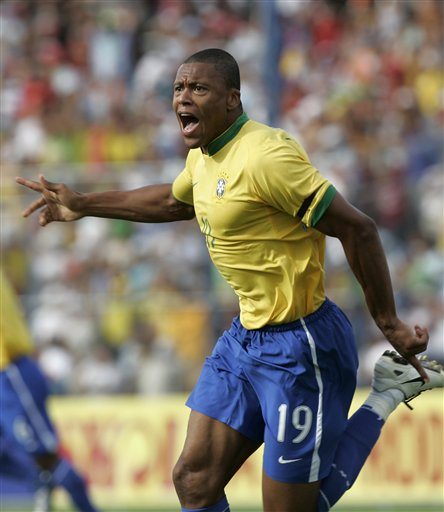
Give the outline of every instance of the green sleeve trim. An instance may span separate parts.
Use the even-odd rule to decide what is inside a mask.
[[[316,207],[313,213],[312,218],[311,226],[315,226],[320,220],[331,203],[336,194],[336,190],[334,186],[330,185],[327,189],[324,195],[319,203]]]

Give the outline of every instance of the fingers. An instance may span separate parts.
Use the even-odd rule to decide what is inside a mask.
[[[17,183],[37,192],[43,193],[46,190],[44,189],[54,192],[58,190],[59,184],[51,182],[46,179],[42,173],[38,176],[39,181],[29,180],[22,177],[15,177],[16,184]]]
[[[41,208],[48,205],[48,191],[53,193],[57,188],[57,184],[47,181],[42,173],[39,177],[39,181],[30,180],[20,177],[16,177],[15,182],[43,195],[34,201],[24,210],[22,212],[22,217],[28,217],[36,211]],[[51,212],[47,208],[41,212],[39,216],[39,225],[44,226],[52,221]]]
[[[429,339],[429,335],[428,330],[417,325],[415,325],[414,329],[416,337],[416,342],[415,347],[409,350],[410,354],[406,358],[409,363],[415,368],[421,377],[425,382],[429,382],[429,378],[426,372],[422,366],[420,362],[414,354],[418,354],[425,351],[427,347]]]
[[[22,216],[26,218],[27,217],[29,216],[37,210],[44,206],[46,203],[46,201],[44,197],[40,197],[40,198],[31,203],[26,209],[22,211]]]
[[[416,340],[416,344],[415,349],[411,351],[416,354],[423,352],[427,349],[427,347],[429,339],[429,335],[428,330],[417,325],[414,328],[416,337],[415,342]]]
[[[15,179],[16,183],[17,183],[37,192],[42,192],[42,185],[38,182],[20,177],[16,177]]]
[[[426,372],[419,361],[416,357],[417,356],[411,356],[407,358],[407,360],[418,372],[422,379],[426,382],[428,382],[429,378]]]
[[[53,219],[50,211],[49,208],[44,208],[46,209],[42,210],[39,216],[39,225],[43,227],[53,221]]]
[[[423,341],[416,339],[414,345],[409,346],[408,351],[411,354],[415,354],[413,355],[419,354],[423,352],[427,349],[427,345],[428,345],[427,341]]]
[[[425,382],[429,382],[429,377],[420,362],[416,356],[427,349],[429,338],[429,334],[427,329],[417,325],[414,326],[414,334],[408,325],[401,323],[396,335],[388,339],[400,355],[406,359],[416,370],[420,376]]]
[[[428,328],[423,328],[417,325],[414,326],[416,336],[422,341],[426,343],[428,342],[429,338],[429,333],[427,329]]]

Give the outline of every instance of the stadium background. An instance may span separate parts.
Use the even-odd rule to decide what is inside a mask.
[[[49,180],[64,181],[80,191],[127,188],[172,180],[182,168],[185,152],[171,107],[171,84],[178,65],[186,56],[205,47],[222,47],[236,56],[241,68],[243,106],[251,118],[283,127],[303,142],[313,162],[350,201],[377,220],[388,256],[401,317],[429,326],[431,336],[429,355],[443,358],[444,279],[443,76],[443,3],[439,0],[294,0],[256,1],[241,0],[7,1],[0,2],[1,228],[1,258],[24,303],[41,365],[49,377],[55,397],[52,406],[67,451],[89,473],[93,491],[105,506],[118,503],[119,510],[145,506],[174,505],[168,476],[169,461],[180,447],[186,414],[182,395],[194,384],[202,361],[237,309],[235,298],[212,269],[194,221],[170,225],[145,225],[91,218],[72,224],[39,228],[35,218],[24,221],[19,213],[32,198],[14,184],[14,176],[36,177],[42,171]],[[442,457],[443,423],[443,395],[430,393],[431,398],[415,407],[415,412],[400,411],[382,449],[374,454],[372,470],[363,475],[365,485],[350,498],[351,506],[369,505],[382,511],[393,504],[420,503],[420,510],[444,504]],[[374,360],[386,346],[364,308],[362,295],[348,268],[339,244],[329,240],[327,292],[346,310],[355,325],[361,361],[359,384],[368,387]],[[259,475],[241,476],[233,491],[240,505],[257,507],[260,492],[250,492]],[[106,450],[115,445],[112,428],[120,432],[132,422],[139,427],[134,435],[119,437],[120,447],[112,455]],[[401,475],[391,447],[404,454]],[[179,440],[170,444],[162,436],[171,431]],[[144,468],[140,457],[144,452],[152,464]]]

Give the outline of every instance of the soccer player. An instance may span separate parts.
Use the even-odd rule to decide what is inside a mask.
[[[48,396],[48,388],[46,380],[40,369],[32,357],[33,347],[20,304],[3,271],[0,271],[0,295],[1,299],[0,326],[0,428],[3,445],[6,451],[2,456],[2,463],[14,466],[9,470],[10,475],[22,474],[24,478],[31,479],[34,468],[37,479],[36,488],[35,508],[42,512],[49,510],[51,490],[59,485],[66,490],[79,511],[86,512],[96,512],[96,508],[92,505],[84,479],[72,466],[69,461],[58,454],[58,441],[54,425],[48,415],[46,404]],[[26,468],[26,457],[30,459]]]
[[[166,222],[196,218],[215,266],[239,296],[240,314],[220,337],[187,403],[191,410],[184,448],[172,474],[182,511],[227,512],[229,508],[224,487],[251,454],[264,442],[263,479],[263,501],[266,512],[306,512],[328,510],[355,480],[391,411],[401,402],[427,389],[444,385],[442,366],[416,358],[428,345],[427,329],[405,325],[397,316],[386,260],[374,222],[347,202],[310,162],[302,146],[283,130],[271,128],[248,118],[241,105],[239,66],[231,55],[220,49],[207,49],[190,56],[178,69],[173,88],[173,106],[188,153],[185,167],[172,184],[147,186],[130,191],[117,190],[98,193],[79,193],[60,183],[53,183],[40,176],[38,181],[17,178],[17,182],[41,194],[22,214],[26,217],[40,209],[39,223],[44,226],[54,221],[72,221],[88,215],[144,222]],[[356,386],[357,354],[351,326],[343,312],[324,293],[324,252],[326,235],[340,239],[352,270],[362,287],[371,316],[396,351],[381,356],[376,368],[373,390],[362,408],[348,420],[348,411]]]

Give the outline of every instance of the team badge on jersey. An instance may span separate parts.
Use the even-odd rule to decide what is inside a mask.
[[[223,178],[219,178],[217,182],[216,193],[216,194],[218,198],[222,198],[225,192],[226,182],[227,181]]]
[[[224,173],[221,175],[219,175],[219,177],[217,181],[216,190],[216,195],[218,199],[220,199],[224,196],[226,189],[228,176]]]

